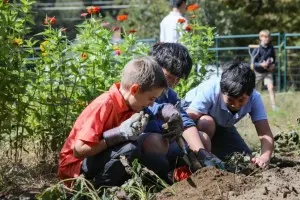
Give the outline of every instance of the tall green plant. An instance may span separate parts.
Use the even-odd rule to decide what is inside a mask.
[[[28,0],[21,0],[19,4],[12,3],[9,1],[0,1],[0,77],[0,102],[1,106],[0,119],[0,140],[9,142],[9,151],[11,157],[14,149],[14,157],[16,161],[19,159],[23,148],[23,143],[24,139],[31,130],[25,122],[26,117],[28,114],[28,108],[29,102],[32,98],[26,94],[26,90],[32,79],[32,72],[26,67],[29,62],[27,58],[33,52],[32,48],[35,43],[30,39],[26,39],[26,36],[30,31],[29,25],[32,24],[31,8],[34,1]]]

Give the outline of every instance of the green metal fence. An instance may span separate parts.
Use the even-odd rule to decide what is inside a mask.
[[[300,34],[296,33],[272,33],[272,44],[274,45],[276,56],[276,69],[274,73],[275,83],[277,91],[300,90],[300,67],[298,63],[300,55]],[[215,46],[209,49],[214,52],[214,62],[211,64],[215,66],[217,75],[222,65],[222,64],[233,59],[239,58],[239,59],[250,63],[250,56],[248,52],[248,44],[258,44],[258,34],[249,34],[245,35],[233,35],[215,36]]]
[[[300,90],[300,33],[272,33],[272,43],[275,49],[276,57],[276,69],[274,73],[274,78],[277,91]],[[215,44],[213,48],[209,48],[212,52],[213,58],[213,62],[207,67],[211,70],[215,70],[214,75],[219,76],[222,70],[222,65],[227,62],[237,58],[246,62],[250,62],[250,56],[248,52],[248,44],[259,44],[258,34],[247,34],[245,35],[219,35],[215,37]],[[147,42],[149,40],[149,43],[153,44],[156,39],[144,39],[143,42]]]

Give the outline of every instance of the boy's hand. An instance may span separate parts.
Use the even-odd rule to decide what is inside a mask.
[[[148,122],[148,120],[149,116],[142,111],[140,113],[136,113],[133,115],[128,119],[123,122],[122,122],[120,126],[106,131],[103,134],[103,138],[105,141],[108,147],[118,144],[122,142],[130,140],[130,141],[135,140],[137,139],[139,135],[143,132]]]
[[[268,167],[269,163],[269,161],[270,159],[265,156],[261,155],[263,156],[258,157],[254,157],[251,159],[252,163],[256,165],[261,168],[266,169]]]
[[[120,127],[119,125],[120,130],[120,134],[128,140],[136,140],[139,134],[141,134],[144,130],[148,122],[149,115],[144,113],[143,111],[138,112],[140,113],[136,113],[133,115],[128,119],[121,123]]]
[[[198,153],[197,157],[202,166],[205,167],[213,166],[218,168],[224,170],[225,168],[224,162],[219,159],[218,157],[213,154],[209,152],[204,149],[200,149],[198,152]]]
[[[164,124],[163,125],[164,130],[165,134],[163,136],[168,139],[169,142],[171,143],[181,136],[184,130],[183,123],[180,112],[178,110],[174,105],[170,104],[166,104],[161,111],[161,116],[166,123]]]

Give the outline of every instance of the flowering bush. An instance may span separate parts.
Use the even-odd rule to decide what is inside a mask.
[[[9,143],[9,149],[17,151],[14,158],[18,159],[22,154],[17,152],[24,149],[23,140],[27,138],[35,138],[33,146],[39,158],[46,158],[50,149],[57,157],[57,152],[68,134],[72,125],[80,112],[89,102],[109,88],[113,82],[119,81],[121,70],[127,62],[137,55],[148,55],[150,49],[149,45],[137,41],[136,36],[140,28],[128,25],[131,15],[121,15],[117,16],[114,23],[109,23],[103,20],[99,13],[101,8],[93,6],[87,8],[85,13],[77,13],[86,20],[77,26],[77,37],[72,43],[66,35],[66,29],[57,25],[60,19],[53,16],[47,16],[39,22],[44,25],[45,30],[37,35],[41,42],[34,37],[29,39],[25,37],[29,30],[27,26],[31,21],[30,9],[33,2],[29,0],[22,0],[20,4],[13,5],[8,1],[0,2],[0,27],[3,32],[0,37],[0,50],[4,53],[0,55],[1,92],[0,97],[2,108],[0,115],[0,139]],[[182,41],[188,48],[195,63],[205,64],[207,57],[207,48],[211,43],[212,30],[198,25],[192,21],[187,22],[180,20],[179,24],[182,32]],[[197,73],[193,72],[186,84],[180,83],[177,90],[181,96],[192,86],[200,81]],[[120,31],[123,40],[112,42],[113,34]],[[39,46],[41,51],[34,51],[33,46]]]
[[[194,65],[194,67],[187,81],[181,81],[175,90],[178,92],[179,96],[183,97],[190,89],[196,86],[203,80],[206,73],[205,67],[210,60],[211,56],[208,50],[208,48],[212,46],[214,42],[214,28],[207,26],[203,26],[198,23],[196,16],[197,12],[196,12],[199,8],[199,4],[192,4],[187,7],[188,15],[188,24],[185,24],[185,20],[178,19],[179,26],[179,30],[178,30],[181,34],[180,42],[186,46],[192,58]]]

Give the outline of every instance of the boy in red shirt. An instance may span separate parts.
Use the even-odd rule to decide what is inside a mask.
[[[142,133],[148,121],[148,115],[143,113],[143,109],[153,104],[156,98],[160,96],[163,90],[168,87],[166,79],[160,66],[150,57],[140,57],[132,60],[126,65],[123,71],[120,84],[114,84],[109,90],[98,97],[86,107],[77,119],[59,155],[59,165],[58,174],[61,179],[66,179],[76,177],[83,173],[87,179],[92,181],[97,188],[103,185],[120,185],[128,178],[124,168],[119,160],[119,155],[125,155],[129,161],[137,157],[137,146],[136,141],[139,134]]]

